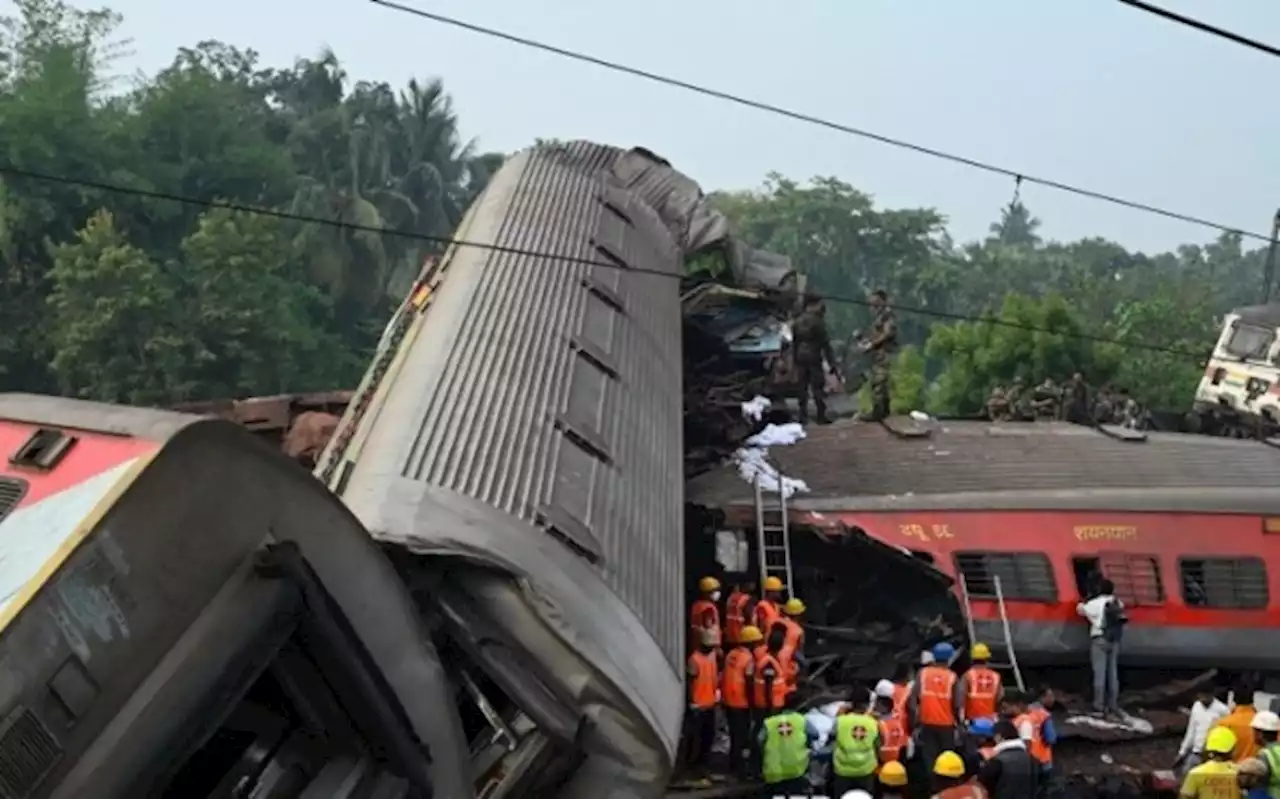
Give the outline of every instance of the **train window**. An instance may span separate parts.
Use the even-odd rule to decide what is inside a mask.
[[[1090,596],[1102,578],[1111,580],[1115,587],[1115,593],[1127,606],[1162,605],[1165,595],[1158,559],[1154,556],[1114,552],[1092,557],[1075,557],[1072,561],[1078,592],[1082,599]]]
[[[1051,564],[1047,556],[1039,552],[962,552],[955,555],[957,570],[964,580],[969,595],[976,598],[996,598],[996,577],[1004,598],[1008,600],[1051,602],[1058,600],[1058,592]]]
[[[1265,358],[1274,339],[1274,331],[1252,325],[1236,322],[1230,335],[1224,345],[1226,352],[1234,356],[1242,358]]]
[[[1267,606],[1269,598],[1265,563],[1259,558],[1253,557],[1232,558],[1228,557],[1210,557],[1206,558],[1182,558],[1179,562],[1183,600],[1190,606],[1209,608],[1240,609],[1263,608]]]

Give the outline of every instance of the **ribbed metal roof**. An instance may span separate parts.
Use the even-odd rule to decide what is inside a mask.
[[[1108,509],[1118,503],[1134,509],[1233,510],[1229,497],[1267,497],[1280,508],[1280,450],[1261,442],[1172,433],[1145,433],[1145,441],[1125,441],[1091,428],[1064,423],[993,423],[977,421],[931,422],[932,435],[924,438],[898,438],[880,425],[849,420],[825,427],[809,426],[807,439],[795,445],[770,449],[770,459],[786,475],[804,480],[812,491],[797,497],[796,507],[936,507],[943,503],[971,507],[1086,507],[1093,501]],[[751,491],[730,464],[691,482],[688,500],[714,506],[749,502]]]

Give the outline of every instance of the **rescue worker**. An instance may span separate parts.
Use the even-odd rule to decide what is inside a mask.
[[[975,774],[979,771],[982,763],[994,756],[995,744],[994,737],[995,722],[993,718],[976,718],[969,722],[966,750],[961,754],[966,756],[966,765],[970,766]]]
[[[895,760],[884,763],[880,769],[878,776],[878,790],[876,794],[880,799],[905,799],[908,780],[906,768],[901,762]]]
[[[764,711],[766,715],[784,707],[786,698],[791,694],[783,665],[778,657],[784,638],[780,630],[775,630],[775,634],[770,634],[764,646],[756,649],[754,688],[752,696],[752,706],[758,711]]]
[[[716,641],[711,630],[704,630],[700,636],[698,649],[689,656],[687,667],[689,691],[689,710],[686,716],[686,765],[705,768],[714,742],[717,699],[720,687],[717,660],[713,650]]]
[[[779,659],[785,670],[788,682],[793,690],[797,687],[800,670],[806,662],[803,653],[804,633],[800,620],[807,608],[801,599],[793,597],[783,605],[782,611],[783,615],[776,623],[784,630],[784,641],[779,653]]]
[[[805,716],[795,710],[794,702],[784,698],[784,707],[765,718],[759,737],[761,749],[761,775],[765,786],[764,795],[768,797],[809,794],[808,774],[812,742],[819,737],[818,731],[807,722]]]
[[[1180,799],[1238,799],[1241,795],[1237,777],[1237,766],[1232,760],[1232,753],[1237,747],[1237,736],[1227,727],[1220,726],[1212,729],[1206,739],[1205,748],[1206,761],[1189,771],[1179,792]]]
[[[1258,751],[1257,757],[1264,765],[1266,779],[1261,782],[1266,788],[1268,796],[1280,799],[1280,741],[1280,715],[1270,711],[1256,712],[1251,724]]]
[[[963,718],[967,720],[996,716],[1000,701],[1003,695],[1002,676],[988,665],[992,657],[988,645],[978,641],[971,647],[971,666],[960,678],[963,695]]]
[[[721,639],[720,611],[718,605],[720,597],[720,583],[715,577],[707,576],[700,579],[698,587],[701,595],[691,606],[691,617],[690,642],[697,644],[705,631],[711,631],[715,638],[715,646],[719,646]]]
[[[1053,747],[1057,742],[1057,735],[1051,712],[1055,699],[1052,690],[1046,686],[1040,688],[1035,694],[1036,700],[1028,705],[1024,705],[1025,709],[1014,721],[1020,737],[1026,745],[1029,753],[1041,766],[1041,784],[1047,784],[1052,777],[1053,763]]]
[[[752,699],[756,666],[752,650],[763,638],[759,629],[753,626],[745,626],[740,632],[736,644],[726,655],[723,670],[721,693],[730,740],[729,762],[732,773],[742,777],[748,777],[754,743],[754,729]]]
[[[1229,729],[1233,734],[1236,744],[1234,761],[1238,762],[1256,756],[1258,749],[1253,732],[1252,723],[1256,715],[1256,710],[1252,701],[1254,691],[1250,685],[1240,682],[1233,686],[1232,693],[1236,703],[1228,715],[1222,718],[1214,727]]]
[[[750,582],[736,582],[733,590],[729,595],[725,603],[725,623],[724,630],[727,643],[735,644],[740,642],[742,633],[745,627],[753,623],[753,599],[754,587]]]
[[[998,422],[1012,420],[1012,415],[1006,392],[1003,386],[997,385],[992,390],[985,403],[987,415],[990,420]]]
[[[933,767],[934,799],[987,799],[988,794],[982,786],[968,778],[963,760],[955,751],[947,750],[942,752],[935,758]]]
[[[769,575],[764,582],[764,597],[754,605],[754,623],[767,639],[774,624],[781,616],[779,604],[783,602],[782,595],[785,587],[779,577]]]
[[[1026,420],[1029,404],[1023,379],[1019,376],[1015,378],[1005,396],[1011,418],[1015,420]]]
[[[872,358],[871,377],[871,387],[873,400],[871,421],[886,418],[890,412],[891,378],[890,371],[892,355],[896,352],[897,332],[896,320],[888,302],[888,294],[882,289],[878,289],[871,293],[870,305],[875,314],[869,337],[861,345],[862,350],[870,353]]]
[[[955,653],[950,643],[942,642],[935,645],[931,651],[935,662],[920,669],[912,685],[908,706],[909,725],[920,753],[926,763],[933,762],[942,752],[950,750],[957,745],[959,721],[962,714],[963,696],[960,691],[957,676],[948,666]]]
[[[993,737],[995,744],[991,757],[984,762],[979,770],[978,781],[993,799],[1029,799],[1037,794],[1039,778],[1039,767],[1035,760],[1031,757],[1012,722],[1000,719],[994,726]]]
[[[880,763],[887,763],[906,760],[909,740],[906,731],[905,714],[899,711],[895,703],[895,685],[888,680],[880,680],[874,689],[875,701],[872,712],[879,722],[880,752]]]
[[[826,376],[824,361],[828,364],[832,374],[836,374],[835,361],[825,320],[825,305],[820,297],[806,294],[803,310],[796,320],[793,327],[794,348],[793,355],[799,386],[798,419],[801,424],[807,424],[809,398],[812,393],[816,412],[816,421],[820,424],[828,424],[825,388]]]
[[[861,789],[869,792],[875,790],[875,776],[879,763],[880,738],[878,720],[869,713],[864,691],[855,688],[855,699],[850,712],[841,713],[835,720],[832,760],[834,796],[843,796],[846,792]]]

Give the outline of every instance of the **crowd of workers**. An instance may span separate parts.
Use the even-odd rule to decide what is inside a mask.
[[[1280,716],[1269,710],[1258,711],[1252,703],[1253,689],[1246,684],[1238,684],[1228,696],[1205,689],[1193,705],[1188,725],[1175,765],[1184,776],[1179,796],[1185,799],[1269,799],[1280,795]]]
[[[691,638],[697,645],[688,662],[689,708],[683,759],[689,769],[707,769],[719,714],[723,713],[729,733],[729,767],[735,775],[764,783],[763,796],[809,795],[817,772],[832,796],[918,797],[1024,799],[1035,796],[1052,776],[1052,753],[1056,738],[1052,717],[1053,693],[1047,689],[1028,694],[1005,690],[1001,675],[990,666],[991,653],[984,643],[973,644],[970,667],[959,675],[952,667],[958,656],[950,643],[939,643],[923,656],[917,670],[906,669],[874,686],[855,686],[837,711],[831,731],[825,735],[797,707],[797,689],[804,673],[804,603],[796,597],[783,601],[784,584],[772,577],[765,581],[763,597],[756,601],[752,584],[737,584],[721,606],[721,585],[709,576],[699,583],[700,596],[691,607]]]

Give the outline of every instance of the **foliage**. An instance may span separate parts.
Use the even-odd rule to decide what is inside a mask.
[[[124,45],[115,34],[122,19],[108,10],[81,11],[59,0],[17,0],[14,15],[0,19],[0,161],[14,169],[124,186],[156,195],[223,199],[227,204],[262,206],[333,220],[333,225],[302,224],[78,185],[7,176],[0,179],[0,388],[58,392],[99,399],[147,403],[354,385],[397,291],[410,282],[433,245],[375,231],[394,228],[436,235],[448,233],[503,159],[461,139],[450,99],[439,81],[411,81],[400,91],[382,82],[352,82],[329,51],[282,69],[264,67],[254,52],[215,41],[180,50],[170,66],[139,85],[120,91],[110,67]]]

